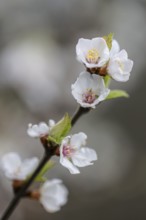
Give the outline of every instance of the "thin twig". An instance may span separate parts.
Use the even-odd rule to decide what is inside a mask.
[[[89,112],[91,108],[84,108],[80,106],[79,106],[77,110],[72,117],[71,123],[73,127],[74,125],[80,117],[84,114],[88,113]]]

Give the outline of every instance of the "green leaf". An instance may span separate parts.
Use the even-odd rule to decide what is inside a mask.
[[[107,88],[108,88],[110,84],[111,80],[111,77],[108,75],[107,75],[103,77],[106,89]]]
[[[44,166],[40,172],[35,179],[35,182],[45,182],[46,181],[46,177],[44,177],[44,174],[56,164],[52,161],[48,161]]]
[[[67,112],[64,117],[54,126],[52,128],[50,131],[50,133],[48,139],[50,141],[52,141],[58,144],[60,144],[62,140],[69,132],[71,128],[71,119],[68,114]]]
[[[122,90],[111,90],[109,94],[106,99],[106,100],[111,99],[123,97],[128,98],[129,97],[128,93]]]
[[[111,33],[108,35],[103,37],[105,40],[109,49],[110,50],[111,50],[113,37],[113,35],[115,34]]]

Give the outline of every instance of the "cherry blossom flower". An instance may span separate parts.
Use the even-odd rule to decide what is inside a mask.
[[[47,211],[51,213],[56,212],[60,210],[61,206],[65,205],[67,203],[68,191],[66,187],[62,184],[62,180],[58,179],[52,179],[54,180],[47,181],[43,184],[40,190],[40,197],[39,199],[41,204],[42,204],[46,211]]]
[[[49,120],[48,125],[46,123],[42,122],[37,125],[35,125],[29,124],[28,127],[27,132],[29,136],[34,138],[38,138],[48,135],[51,128],[55,125],[55,121],[53,120]]]
[[[109,49],[104,38],[94,38],[90,40],[88,39],[80,38],[76,46],[76,50],[77,58],[80,62],[84,63],[87,68],[94,68],[101,67],[106,64],[106,63],[109,59]]]
[[[14,152],[10,152],[2,157],[1,162],[1,168],[3,171],[6,177],[10,179],[11,180],[25,180],[35,169],[38,166],[39,160],[38,158],[34,157],[30,159],[26,159],[22,161],[19,155],[18,154]]]
[[[82,132],[78,133],[71,136],[68,136],[62,141],[60,149],[60,163],[69,170],[71,174],[76,174],[80,173],[79,169],[76,167],[83,167],[94,164],[91,162],[97,160],[97,155],[95,151],[95,150],[92,149],[87,147],[84,147],[86,144],[87,135]]]
[[[129,59],[128,60],[128,55],[126,51],[125,50],[121,50],[119,53],[115,53],[110,59],[109,63],[108,64],[107,71],[108,73],[114,80],[124,82],[129,80],[131,70],[132,70],[133,65],[133,61]]]
[[[105,87],[104,81],[102,77],[94,74],[91,75],[91,74],[87,72],[84,72],[80,73],[79,77],[76,82],[72,85],[72,94],[77,101],[82,107],[87,108],[93,108],[107,97],[110,91],[109,89]]]

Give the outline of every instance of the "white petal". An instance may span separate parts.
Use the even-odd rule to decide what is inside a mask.
[[[79,104],[82,103],[82,96],[85,92],[85,91],[91,87],[92,78],[91,74],[90,74],[87,72],[84,72],[80,73],[80,74],[75,83],[71,86],[72,92],[72,94]]]
[[[128,54],[127,54],[126,50],[122,50],[116,55],[121,59],[127,59],[128,58]]]
[[[96,74],[92,74],[94,84],[92,86],[93,91],[95,91],[95,92],[98,96],[104,92],[106,88],[105,85],[103,78],[103,77],[95,75]]]
[[[105,40],[102,38],[93,38],[92,41],[93,48],[96,48],[99,53],[100,58],[97,65],[94,66],[96,67],[100,67],[104,65],[109,59],[109,50]]]
[[[49,133],[49,128],[47,124],[43,122],[42,122],[38,125],[39,127],[39,134],[41,135],[45,135]]]
[[[95,84],[96,83],[95,79],[94,81],[93,78],[91,74],[87,72],[81,72],[79,76],[74,84],[72,84],[71,89],[72,87],[72,92],[73,96],[80,97],[87,89],[92,88],[92,87],[94,83],[95,80]]]
[[[75,83],[72,85],[72,89],[74,89],[81,93],[83,92],[88,88],[90,88],[91,80],[92,82],[92,77],[90,73],[86,72],[81,72]]]
[[[81,72],[75,83],[73,85],[72,89],[74,89],[79,92],[82,93],[83,93],[88,89],[92,88],[94,91],[98,86],[98,82],[99,78],[103,78],[95,74],[92,74],[92,75],[88,72]]]
[[[86,62],[86,56],[87,52],[90,48],[91,42],[89,41],[88,43],[88,40],[84,39],[82,39],[87,41],[85,43],[83,40],[83,43],[82,41],[80,46],[80,41],[79,39],[79,43],[76,47],[77,60],[82,63],[86,64],[87,60]],[[84,47],[81,45],[85,44]]]
[[[116,54],[119,53],[120,49],[119,43],[114,39],[112,42],[112,47],[110,51],[110,57],[112,57]]]
[[[39,159],[35,157],[34,158],[26,159],[22,162],[22,163],[20,172],[21,176],[22,174],[25,180],[30,174],[33,174],[31,173],[35,170],[39,163]]]
[[[114,80],[121,82],[125,82],[129,80],[130,74],[131,73],[127,73],[125,74],[113,74],[112,77]]]
[[[53,180],[45,182],[45,183],[42,188],[41,190],[41,194],[43,194],[43,196],[48,197],[48,196],[53,198],[57,200],[56,202],[57,203],[59,204],[57,205],[64,205],[66,203],[65,200],[67,198],[64,198],[68,195],[68,191],[64,185],[62,184],[62,180],[58,179],[53,179]],[[59,196],[59,194],[61,195],[63,196]],[[57,196],[57,199],[56,198]]]
[[[100,91],[100,95],[98,91],[99,97],[95,100],[94,105],[95,105],[99,104],[102,100],[103,102],[109,94],[110,93],[110,89],[106,88],[104,90]]]
[[[106,47],[107,49],[107,46],[106,41],[102,38],[94,38],[91,40],[92,48],[98,49],[96,50],[101,54]]]
[[[127,60],[123,62],[124,66],[124,71],[130,73],[133,67],[133,61],[129,59],[127,59]]]
[[[40,201],[46,210],[46,211],[54,213],[53,212],[59,211],[61,206],[66,204],[67,200],[68,192],[67,188],[63,185],[61,180],[55,179],[57,180],[48,181],[44,183],[40,190],[41,198],[40,196]]]
[[[72,135],[70,142],[70,145],[73,147],[79,148],[84,145],[86,144],[87,135],[85,133],[81,132],[80,133]]]
[[[79,169],[75,166],[73,164],[67,157],[62,156],[62,158],[60,155],[60,163],[69,170],[71,174],[79,174],[80,173]]]
[[[1,160],[1,167],[4,172],[5,176],[10,179],[15,179],[16,174],[15,174],[19,169],[21,166],[21,159],[19,155],[17,153],[13,152],[11,153],[9,153],[3,156]]]
[[[28,125],[27,134],[31,137],[35,138],[39,137],[39,130],[38,125],[34,125],[30,124]]]
[[[84,108],[91,108],[95,109],[96,105],[97,104],[100,102],[98,100],[98,103],[95,104],[95,102],[91,104],[87,103],[77,100],[78,103]]]
[[[72,160],[75,165],[79,167],[82,167],[94,164],[91,162],[97,160],[97,155],[95,151],[95,150],[88,148],[81,148],[80,150],[76,152],[77,153],[73,155]]]
[[[79,53],[83,51],[84,52],[88,51],[91,47],[91,40],[89,39],[80,38],[78,41],[77,45],[76,46],[76,51],[77,55],[81,54]]]
[[[87,53],[87,52],[91,47],[91,40],[82,38],[80,38],[76,46],[76,49],[77,59],[81,62],[85,63],[86,61],[85,56]]]
[[[110,90],[105,87],[105,83],[104,82],[103,77],[93,74],[92,75],[92,85],[91,87],[94,92],[97,96],[97,98],[91,105],[92,108],[95,108],[95,104],[96,105],[100,102],[104,100],[108,95],[110,91]]]

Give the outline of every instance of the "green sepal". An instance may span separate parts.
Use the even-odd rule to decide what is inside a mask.
[[[108,35],[103,37],[105,40],[109,49],[110,51],[112,47],[112,43],[114,34],[112,33],[111,33]]]
[[[48,173],[48,169],[49,170],[56,164],[52,161],[48,161],[44,166],[40,172],[35,179],[35,182],[44,182],[48,179],[44,176],[45,174],[47,171]]]
[[[110,84],[111,80],[111,77],[108,75],[107,75],[103,77],[106,89],[107,88],[108,88]]]
[[[48,141],[54,142],[58,144],[60,144],[62,140],[69,132],[71,128],[71,119],[69,115],[68,114],[67,112],[64,117],[54,126],[52,128],[50,131],[48,138]]]
[[[107,100],[111,99],[118,98],[122,97],[127,98],[129,97],[129,94],[126,92],[122,90],[111,90],[109,94],[106,99]]]

